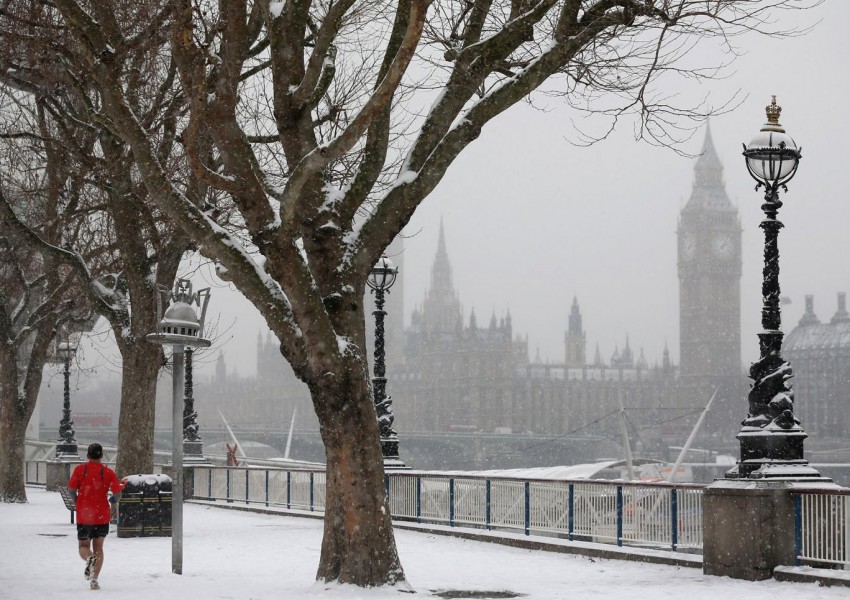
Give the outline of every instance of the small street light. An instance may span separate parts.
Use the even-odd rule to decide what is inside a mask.
[[[391,397],[386,395],[384,318],[387,313],[384,309],[385,297],[397,278],[398,270],[389,258],[383,255],[371,271],[367,279],[367,284],[375,294],[375,301],[376,309],[373,313],[375,321],[374,375],[373,380],[374,399],[380,433],[381,450],[385,469],[403,469],[407,467],[399,457],[399,442],[397,434],[393,428],[394,417],[392,409]]]
[[[66,459],[79,460],[77,440],[75,438],[74,422],[71,417],[70,396],[70,366],[78,347],[78,343],[69,336],[64,340],[56,343],[56,356],[63,361],[64,390],[63,395],[63,414],[59,428],[59,439],[56,446],[56,457],[61,460]]]
[[[781,329],[778,234],[783,225],[776,217],[782,203],[779,199],[779,189],[787,190],[787,183],[795,176],[801,157],[801,151],[779,122],[781,110],[774,95],[771,104],[766,107],[767,121],[749,144],[744,146],[744,155],[749,173],[757,181],[756,190],[763,186],[765,191],[763,209],[766,218],[760,224],[765,236],[762,293],[762,330],[759,334],[760,359],[751,365],[750,377],[753,381],[748,397],[750,409],[737,438],[740,442],[740,460],[737,466],[726,475],[730,478],[821,477],[803,457],[803,443],[807,436],[793,412],[793,391],[787,383],[792,376],[791,366],[780,355],[784,335]]]
[[[172,290],[160,286],[157,302],[158,331],[147,336],[148,341],[172,347],[173,365],[172,388],[172,466],[173,470],[172,493],[172,573],[182,574],[183,510],[183,434],[184,352],[185,348],[210,347],[211,341],[203,338],[203,330],[207,307],[210,297],[210,288],[205,288],[193,294],[191,281],[185,279],[177,279]],[[200,317],[191,305],[196,303],[200,310]],[[170,303],[169,307],[163,312],[163,305]]]

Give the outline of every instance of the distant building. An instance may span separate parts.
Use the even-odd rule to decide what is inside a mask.
[[[688,404],[687,395],[692,394],[691,403],[703,401],[716,390],[717,394],[712,409],[716,433],[737,432],[737,427],[746,415],[746,398],[747,388],[741,357],[740,279],[742,266],[741,243],[742,230],[737,210],[727,195],[723,179],[723,168],[713,144],[710,128],[707,128],[702,152],[695,165],[691,195],[680,214],[678,230],[678,259],[680,326],[680,405]]]
[[[822,323],[814,313],[814,296],[805,296],[805,311],[798,324],[784,339],[782,355],[791,365],[794,375],[791,382],[794,393],[795,406],[794,411],[806,431],[819,437],[845,438],[850,428],[850,316],[846,308],[846,295],[839,292],[836,311],[829,322]]]
[[[722,377],[739,377],[742,371],[740,342],[741,332],[740,321],[741,236],[742,230],[737,211],[728,198],[723,181],[723,168],[713,146],[710,130],[707,129],[703,151],[695,165],[693,186],[691,195],[680,216],[678,231],[678,270],[680,286],[680,351],[681,373],[682,378],[711,379]]]
[[[557,435],[573,431],[615,433],[619,431],[619,400],[630,408],[649,410],[672,405],[676,400],[676,371],[665,348],[663,364],[650,369],[642,349],[636,361],[628,337],[622,350],[616,349],[609,365],[600,360],[598,348],[593,364],[586,360],[586,335],[577,298],[573,298],[569,314],[569,328],[565,335],[565,363],[544,363],[538,358],[529,361],[527,338],[514,334],[510,312],[500,317],[492,313],[487,325],[479,326],[474,308],[464,321],[459,297],[454,287],[443,226],[431,272],[431,285],[421,306],[413,310],[410,327],[405,334],[405,362],[390,371],[389,391],[393,397],[398,431],[476,431],[502,433],[537,433]]]
[[[401,431],[492,430],[511,427],[514,380],[518,367],[527,365],[527,342],[513,337],[510,313],[498,319],[493,313],[487,326],[479,327],[474,309],[470,314],[468,323],[464,323],[460,301],[454,289],[444,230],[441,223],[437,251],[431,273],[431,284],[421,308],[413,310],[410,328],[405,332],[404,361],[388,364],[388,392],[394,399],[397,429]]]

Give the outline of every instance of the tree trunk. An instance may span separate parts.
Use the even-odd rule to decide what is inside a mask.
[[[357,379],[356,374],[349,371],[341,375],[342,380],[331,386],[310,386],[319,417],[327,457],[326,504],[324,533],[317,579],[325,581],[337,581],[366,587],[398,584],[406,580],[396,550],[387,498],[376,414],[367,381]]]
[[[27,403],[22,401],[18,395],[18,387],[13,378],[4,377],[0,402],[0,502],[7,503],[20,503],[27,502],[24,473],[25,443],[26,429],[32,410],[27,410]]]
[[[118,434],[118,453],[116,471],[120,476],[153,473],[154,425],[157,376],[161,365],[162,351],[160,347],[141,338],[136,341],[125,343],[122,349],[122,382],[120,412]]]

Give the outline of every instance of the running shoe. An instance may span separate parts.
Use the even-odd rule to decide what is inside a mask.
[[[84,576],[86,580],[90,580],[92,578],[97,560],[97,555],[93,554],[88,557],[84,571]]]

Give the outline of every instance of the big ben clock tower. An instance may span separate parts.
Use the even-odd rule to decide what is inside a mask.
[[[703,151],[695,165],[693,188],[689,199],[680,216],[678,231],[678,270],[680,285],[680,372],[684,381],[703,383],[742,377],[740,340],[741,227],[737,211],[728,198],[723,181],[723,168],[714,148],[709,128],[707,128]]]

